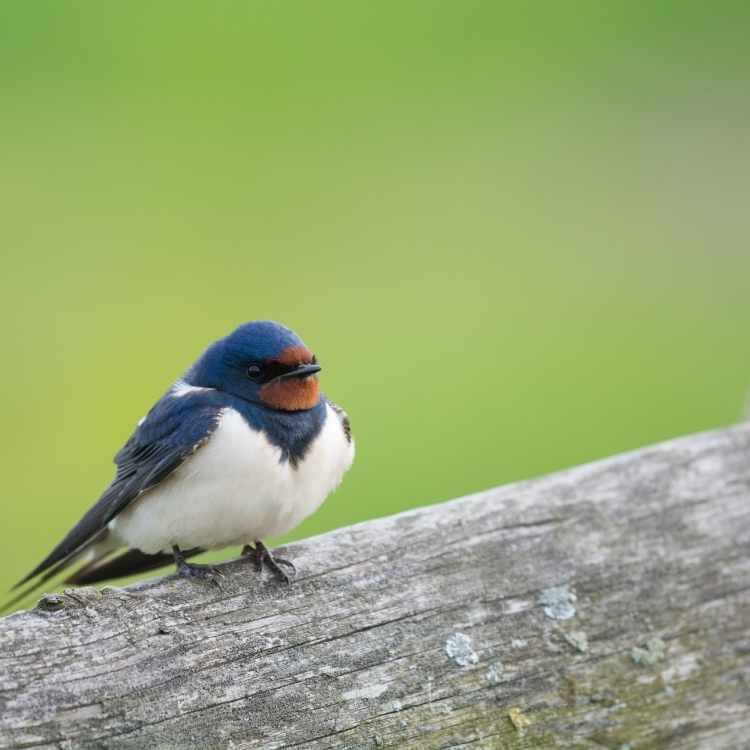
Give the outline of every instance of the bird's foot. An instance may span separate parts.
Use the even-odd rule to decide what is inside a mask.
[[[187,562],[178,547],[174,545],[173,552],[178,575],[182,577],[203,580],[209,580],[220,588],[219,578],[224,578],[224,574],[218,567],[210,565]]]
[[[258,572],[262,572],[264,565],[269,568],[278,579],[288,584],[292,583],[296,575],[296,568],[292,562],[280,557],[274,556],[268,548],[260,541],[256,539],[255,546],[245,545],[242,550],[242,555],[253,559]]]

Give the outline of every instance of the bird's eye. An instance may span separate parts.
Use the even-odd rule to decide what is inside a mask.
[[[252,380],[259,380],[261,376],[261,367],[257,365],[250,365],[247,369],[247,373],[248,377]]]

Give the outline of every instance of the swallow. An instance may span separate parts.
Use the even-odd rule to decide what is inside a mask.
[[[44,582],[76,564],[81,564],[65,583],[81,585],[149,571],[174,561],[179,575],[194,578],[213,578],[221,573],[217,567],[187,562],[200,552],[238,545],[259,571],[265,566],[283,581],[291,582],[294,565],[273,555],[261,540],[286,534],[317,509],[340,482],[353,461],[355,449],[348,415],[320,392],[318,359],[292,330],[274,321],[253,321],[240,326],[229,335],[211,344],[185,374],[156,402],[115,457],[116,475],[98,500],[41,563],[14,586],[14,590],[34,580],[34,584],[6,606],[10,606]]]

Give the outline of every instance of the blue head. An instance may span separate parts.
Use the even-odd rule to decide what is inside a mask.
[[[318,404],[320,397],[317,373],[321,369],[312,353],[295,333],[281,324],[271,321],[254,321],[240,326],[226,337],[210,345],[185,376],[185,381],[194,386],[214,388],[251,402],[286,411],[309,410]]]

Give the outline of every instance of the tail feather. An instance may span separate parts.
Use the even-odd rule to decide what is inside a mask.
[[[86,544],[46,570],[43,574],[10,600],[0,607],[0,613],[7,611],[39,588],[45,583],[82,559],[89,558],[81,569],[85,569],[111,555],[116,549],[106,528]],[[19,582],[10,591],[16,590],[23,582]]]
[[[81,568],[64,581],[76,585],[84,585],[150,571],[160,568],[173,562],[173,556],[167,553],[145,554],[136,549],[129,549],[114,558],[97,560]],[[203,552],[202,548],[193,548],[182,553],[185,558],[193,557]]]
[[[7,611],[22,601],[48,581],[80,561],[85,563],[65,579],[63,583],[77,585],[90,584],[154,570],[169,564],[173,561],[173,555],[164,553],[146,554],[134,549],[127,549],[117,556],[111,557],[119,549],[106,528],[89,542],[48,569],[36,580],[0,607],[0,613]],[[203,552],[202,548],[193,548],[182,553],[185,558],[193,557]]]

